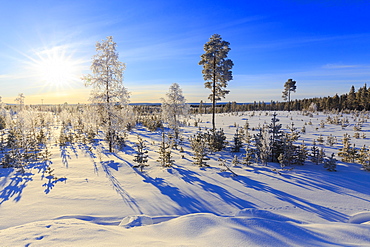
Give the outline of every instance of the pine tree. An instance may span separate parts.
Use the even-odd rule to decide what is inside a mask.
[[[277,123],[280,121],[277,117],[276,119],[277,114],[275,113],[274,112],[273,117],[271,120],[271,124],[267,127],[269,127],[269,133],[271,133],[270,141],[271,153],[271,161],[273,162],[278,161],[277,159],[283,151],[282,143],[282,139],[284,135],[284,132],[281,130],[282,126],[283,125]]]
[[[285,133],[285,136],[282,138],[283,152],[279,155],[278,160],[281,165],[281,167],[289,166],[296,163],[297,153],[297,148],[294,144],[294,141],[296,141],[297,137],[294,133],[294,132],[290,133]]]
[[[365,168],[369,167],[369,161],[370,163],[369,157],[370,159],[369,154],[369,149],[367,149],[365,145],[359,150],[359,151],[357,159],[357,162],[363,166],[361,167],[365,170],[368,170]]]
[[[259,131],[260,132],[254,135],[256,150],[256,155],[258,158],[259,162],[260,162],[265,165],[266,165],[270,155],[269,134],[267,129],[264,125]]]
[[[135,157],[133,161],[139,164],[134,166],[135,168],[139,167],[141,172],[143,172],[143,169],[148,161],[148,154],[147,156],[148,151],[146,150],[146,146],[143,140],[140,136],[137,136],[138,140],[136,144],[137,149]]]
[[[234,142],[233,142],[234,144],[232,148],[232,152],[240,152],[240,149],[243,147],[242,136],[240,133],[239,128],[236,128],[236,133],[234,135]]]
[[[190,138],[190,144],[193,151],[194,155],[193,159],[195,160],[193,163],[201,167],[208,166],[206,162],[206,160],[210,160],[209,159],[207,156],[209,151],[208,145],[206,141],[206,137],[204,133],[198,132],[197,134],[191,137]]]
[[[346,132],[342,140],[343,147],[339,149],[338,156],[341,157],[343,162],[355,162],[357,155],[358,152],[354,144],[353,148],[350,143],[350,137]]]
[[[284,89],[282,97],[284,100],[288,100],[288,111],[292,110],[291,109],[290,107],[291,101],[291,92],[296,92],[296,87],[297,89],[296,82],[291,79],[287,79],[289,80],[284,84]]]
[[[304,165],[304,163],[306,160],[308,156],[308,153],[307,148],[303,141],[301,145],[299,145],[296,149],[296,155],[295,164],[302,165]]]
[[[109,146],[109,152],[113,152],[114,140],[118,130],[117,128],[124,118],[121,117],[117,110],[121,106],[126,106],[129,98],[129,94],[126,88],[124,87],[122,82],[123,78],[123,72],[126,65],[118,60],[118,53],[116,50],[116,44],[113,40],[112,35],[106,38],[108,39],[101,42],[97,42],[96,47],[97,54],[93,58],[91,68],[93,75],[84,76],[85,86],[92,86],[91,96],[90,100],[96,105],[101,106],[99,110],[102,116],[101,122],[106,129],[106,136]]]
[[[319,153],[320,151],[317,145],[316,144],[316,140],[313,141],[313,146],[311,148],[311,152],[310,157],[311,161],[317,165],[320,163],[318,157],[319,157]]]
[[[325,168],[329,171],[336,171],[337,160],[334,157],[334,153],[332,153],[331,157],[330,157],[326,159],[325,158],[324,164],[324,168]]]
[[[222,40],[221,36],[219,34],[215,34],[211,36],[209,41],[204,45],[204,49],[205,53],[201,56],[201,60],[198,64],[203,66],[203,77],[205,81],[205,87],[211,89],[212,93],[210,94],[209,98],[212,102],[212,131],[215,132],[216,130],[215,121],[216,105],[216,101],[218,101],[225,97],[230,91],[223,89],[227,87],[227,82],[232,80],[232,74],[231,70],[233,66],[233,62],[229,59],[227,59],[228,52],[231,51],[229,47],[230,43]]]
[[[228,143],[226,140],[226,137],[224,132],[223,129],[218,129],[220,130],[214,131],[211,133],[207,131],[207,132],[205,135],[207,144],[208,144],[211,151],[214,152],[220,151],[225,148]]]
[[[166,139],[165,133],[163,131],[162,133],[162,138],[158,153],[159,153],[159,157],[157,161],[164,167],[170,167],[174,164],[174,160],[172,160],[171,147],[170,140]]]
[[[333,146],[337,141],[336,137],[334,135],[333,137],[331,133],[328,137],[327,135],[327,143],[329,146]]]
[[[237,155],[234,155],[232,162],[233,166],[236,166],[240,164],[241,162],[240,163],[239,159]]]
[[[243,158],[242,163],[248,166],[252,164],[254,162],[252,162],[254,158],[254,153],[252,148],[251,150],[249,145],[247,145],[245,151],[245,156]]]

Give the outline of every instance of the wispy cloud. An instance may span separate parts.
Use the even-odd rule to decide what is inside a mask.
[[[242,47],[245,49],[276,49],[291,48],[297,46],[302,46],[314,43],[330,42],[334,42],[342,40],[353,40],[366,39],[370,38],[370,34],[366,33],[359,33],[361,34],[338,35],[331,35],[305,36],[283,39],[279,39],[271,40],[263,42],[263,41],[257,43],[249,44]]]
[[[355,68],[359,68],[363,67],[363,68],[367,67],[369,68],[370,66],[358,65],[353,65],[347,64],[349,65],[341,64],[325,64],[327,65],[323,65],[322,68],[327,69],[340,69]]]

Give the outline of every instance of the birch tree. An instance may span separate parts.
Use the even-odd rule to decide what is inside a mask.
[[[169,91],[166,95],[166,99],[162,98],[162,104],[161,106],[162,110],[162,114],[163,120],[167,122],[170,128],[173,130],[175,139],[177,142],[179,138],[181,122],[179,121],[179,117],[188,115],[189,108],[187,104],[186,105],[186,100],[182,93],[180,86],[176,83],[174,83],[170,86]]]
[[[98,106],[101,114],[101,123],[103,127],[105,127],[106,138],[109,144],[109,151],[112,152],[115,139],[116,140],[118,128],[122,120],[122,117],[120,113],[121,106],[127,105],[129,98],[129,94],[123,83],[123,72],[125,69],[125,64],[118,60],[118,53],[116,50],[116,44],[113,40],[113,36],[108,36],[107,39],[96,43],[96,48],[97,54],[93,56],[91,68],[92,74],[83,77],[86,86],[92,86],[90,101],[97,106]]]
[[[211,36],[209,41],[204,45],[204,49],[205,53],[201,56],[201,60],[198,64],[204,66],[202,71],[205,82],[205,87],[211,89],[211,93],[208,98],[212,101],[212,120],[213,132],[215,132],[215,112],[216,102],[222,99],[220,98],[225,98],[225,95],[229,93],[229,90],[224,90],[227,86],[228,81],[232,80],[232,74],[231,70],[233,66],[233,62],[229,59],[227,59],[228,52],[231,51],[229,47],[230,43],[222,40],[221,36],[219,34],[215,34]]]

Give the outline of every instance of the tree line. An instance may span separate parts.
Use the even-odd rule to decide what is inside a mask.
[[[239,103],[235,102],[219,103],[216,107],[216,113],[222,113],[242,111],[288,111],[289,109],[297,111],[307,110],[314,111],[327,111],[336,110],[340,111],[347,110],[370,111],[370,88],[368,88],[366,84],[356,91],[354,86],[351,87],[349,92],[341,95],[336,94],[333,96],[298,99],[286,102],[272,101],[268,102],[262,101],[255,101],[252,103]],[[202,102],[201,101],[198,105],[193,104],[192,109],[193,113],[210,113],[212,112],[210,107]]]

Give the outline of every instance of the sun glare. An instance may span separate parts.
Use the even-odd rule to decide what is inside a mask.
[[[63,89],[69,87],[71,87],[74,82],[78,81],[81,75],[82,65],[81,67],[81,62],[72,58],[72,55],[67,55],[66,49],[62,47],[55,47],[50,49],[46,49],[37,53],[38,59],[34,60],[33,66],[35,71],[36,76],[40,82],[45,87],[49,87],[55,89]]]

